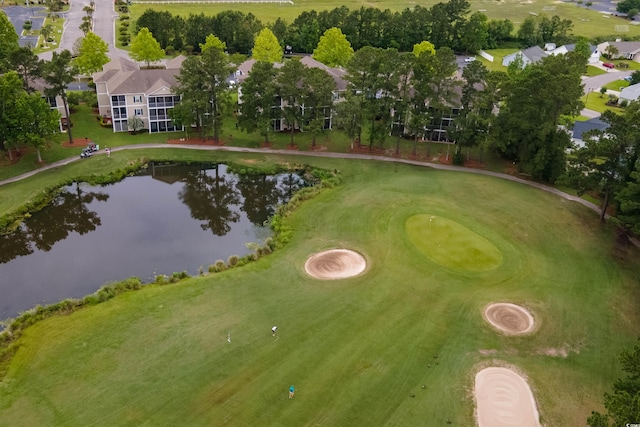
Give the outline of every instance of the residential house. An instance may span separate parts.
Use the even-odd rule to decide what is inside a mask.
[[[176,77],[179,75],[184,56],[179,56],[166,63],[166,68],[158,69],[140,69],[136,63],[123,58],[117,58],[108,63],[103,67],[103,71],[95,73],[93,77],[97,92],[99,113],[102,117],[111,118],[113,132],[121,132],[130,130],[129,119],[137,116],[143,123],[142,129],[147,129],[149,133],[166,132],[181,130],[173,122],[170,117],[169,111],[179,103],[181,98],[178,94],[172,93],[172,88],[178,84]]]
[[[617,54],[613,55],[613,59],[623,59],[632,60],[636,62],[640,62],[640,41],[617,41],[613,42],[604,42],[598,45],[598,50],[603,54],[607,53],[607,47],[612,46],[617,50]]]
[[[554,55],[565,54],[571,52],[575,50],[575,44],[569,44],[554,48],[546,53],[549,55]],[[590,55],[588,59],[588,63],[592,64],[594,63],[598,63],[600,59],[601,53],[597,46],[589,45]]]
[[[547,52],[538,46],[534,46],[511,54],[504,57],[502,63],[503,66],[508,66],[519,57],[521,57],[523,63],[523,67],[529,64],[539,62],[543,58],[547,56]]]
[[[640,98],[640,83],[623,88],[620,92],[619,101],[627,100],[629,102],[634,101],[638,101]]]
[[[609,124],[603,121],[598,117],[583,121],[575,121],[572,134],[572,141],[574,145],[579,148],[584,147],[585,143],[583,139],[584,136],[587,132],[595,130],[606,130],[609,126]]]

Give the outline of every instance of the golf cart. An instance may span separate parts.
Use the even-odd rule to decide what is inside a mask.
[[[93,153],[98,151],[99,150],[99,146],[93,142],[90,142],[82,151],[80,157],[81,158],[86,158],[91,157]]]

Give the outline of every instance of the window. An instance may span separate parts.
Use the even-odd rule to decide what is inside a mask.
[[[142,116],[143,114],[143,110],[140,108],[136,108],[134,111],[134,115],[137,116]]]
[[[126,105],[125,95],[120,95],[118,96],[113,96],[111,97],[112,105],[115,106],[122,106]]]
[[[134,95],[133,98],[134,103],[141,103],[142,101],[142,96],[140,95]]]

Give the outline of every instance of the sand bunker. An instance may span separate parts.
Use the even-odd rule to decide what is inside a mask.
[[[328,280],[348,278],[361,274],[366,269],[366,262],[363,256],[353,251],[342,249],[335,249],[315,254],[308,259],[305,264],[305,271],[311,276],[319,279]]]
[[[540,427],[539,416],[533,395],[526,381],[513,370],[500,367],[489,367],[478,372],[475,379],[475,395],[477,410],[478,427]]]
[[[533,331],[534,327],[534,317],[524,308],[515,304],[505,303],[494,303],[487,306],[484,311],[484,317],[490,324],[502,332],[510,335],[523,334]]]

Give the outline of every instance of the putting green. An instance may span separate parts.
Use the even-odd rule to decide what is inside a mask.
[[[468,228],[454,221],[438,216],[426,214],[418,214],[407,219],[405,228],[410,240],[423,254],[436,263],[451,269],[472,272],[481,272],[495,269],[502,263],[503,257],[499,249],[487,239],[479,235]]]

